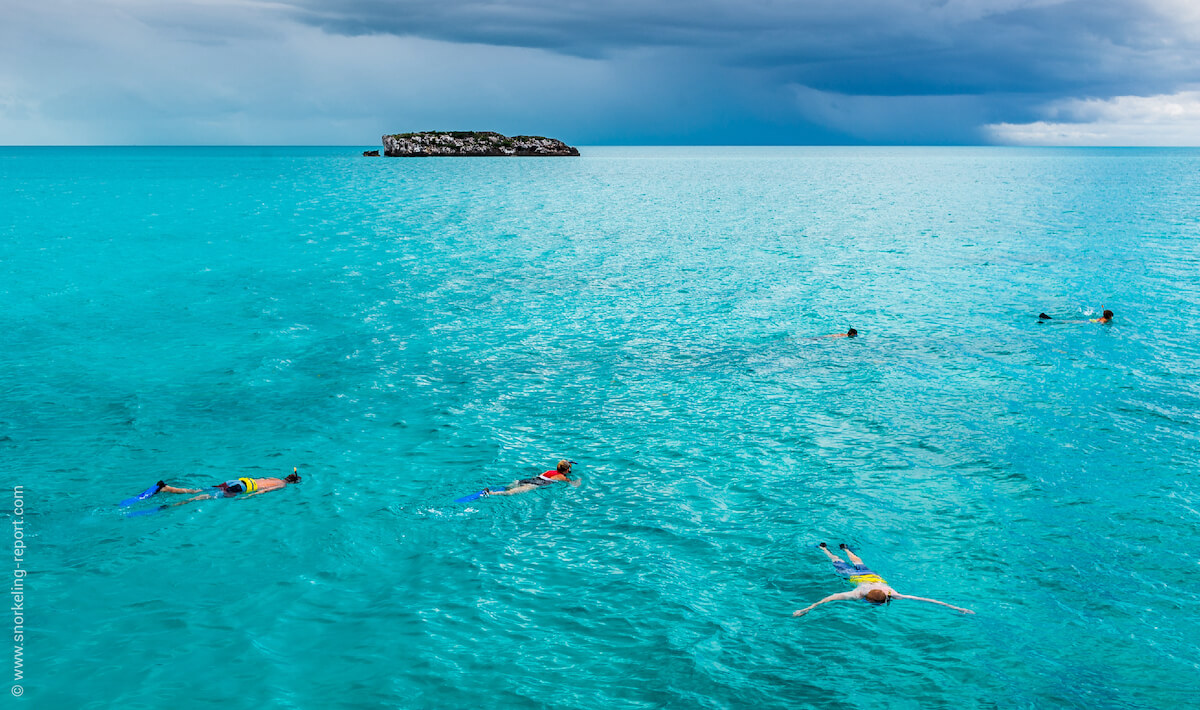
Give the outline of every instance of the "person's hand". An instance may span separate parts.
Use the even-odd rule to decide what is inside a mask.
[[[962,609],[961,612],[966,614],[970,614],[974,615],[975,613],[976,612],[966,609]]]
[[[803,616],[808,613],[809,609],[805,609],[801,610],[798,610],[793,613],[793,617],[799,617]]]
[[[576,487],[582,484],[580,479],[575,479],[570,481],[571,485]]]

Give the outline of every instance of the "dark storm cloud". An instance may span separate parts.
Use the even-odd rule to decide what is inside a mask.
[[[1147,0],[1086,1],[1022,0],[889,0],[794,2],[779,0],[619,0],[613,1],[507,0],[476,2],[460,0],[289,0],[299,19],[334,33],[416,36],[454,42],[538,48],[572,56],[603,57],[638,48],[671,48],[691,53],[710,63],[768,71],[775,80],[837,93],[885,95],[1018,93],[1108,95],[1163,92],[1197,80],[1196,37],[1187,35],[1170,15],[1172,4]]]
[[[1190,0],[640,0],[42,0],[9,3],[0,26],[0,141],[49,144],[71,138],[93,143],[373,143],[382,132],[453,128],[555,135],[579,144],[946,144],[996,142],[1047,144],[1200,144],[1200,3]]]

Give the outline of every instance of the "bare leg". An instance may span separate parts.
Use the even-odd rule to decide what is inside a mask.
[[[518,485],[508,488],[503,491],[493,491],[489,493],[490,496],[499,495],[512,495],[529,491],[540,486],[530,484],[523,485]]]
[[[178,488],[170,486],[164,486],[158,492],[176,494],[191,494],[200,493],[202,489],[192,489]]]
[[[830,551],[825,543],[820,543],[820,549],[834,562],[841,562],[842,560]]]
[[[852,552],[845,543],[841,543],[840,548],[845,551],[851,562],[856,565],[863,565],[862,559]]]
[[[215,496],[208,494],[202,494],[204,495],[199,495],[192,498],[174,503],[169,504],[164,507],[173,507],[183,505],[200,500],[205,500],[214,498]]]

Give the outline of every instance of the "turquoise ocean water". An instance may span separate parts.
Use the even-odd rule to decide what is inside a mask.
[[[1193,704],[1200,689],[1200,150],[585,148],[582,159],[363,159],[355,148],[4,149],[0,153],[0,499],[23,485],[25,543],[25,695],[5,705],[45,708],[469,708],[1176,708]],[[297,465],[303,484],[247,500],[208,501],[129,519],[116,504],[159,479],[198,487],[236,476],[286,475]],[[813,544],[849,542],[897,590],[975,609],[974,617],[918,602],[828,604],[797,620],[790,613],[846,586]],[[455,506],[455,497],[550,468],[569,456],[584,484]],[[1064,319],[1096,317],[1103,307],[1117,312],[1114,324],[1036,324],[1040,310]],[[808,339],[856,327],[859,339]]]

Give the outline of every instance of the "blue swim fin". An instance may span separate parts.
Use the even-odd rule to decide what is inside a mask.
[[[456,503],[464,503],[476,500],[477,499],[483,497],[488,494],[488,489],[484,489],[477,492],[460,498],[453,501]]]
[[[159,482],[134,497],[123,500],[120,504],[123,507],[127,507],[132,505],[137,502],[144,500],[156,494],[164,486]]]

